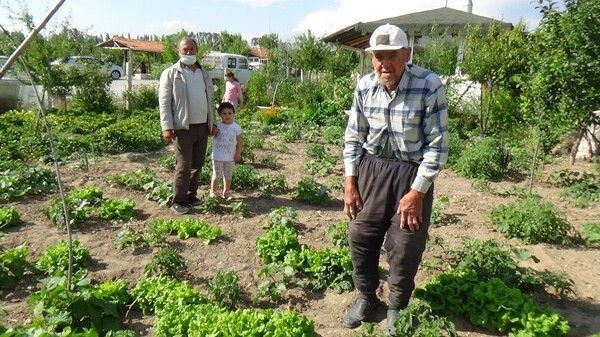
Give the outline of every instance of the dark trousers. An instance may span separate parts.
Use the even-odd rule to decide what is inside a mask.
[[[201,124],[191,124],[189,130],[175,130],[176,137],[174,141],[176,161],[175,177],[173,184],[173,203],[186,204],[191,196],[196,196],[197,191],[199,174],[203,165],[206,153],[208,136],[208,127],[206,123]]]
[[[364,295],[369,294],[373,295],[379,284],[378,267],[380,252],[385,236],[385,247],[390,268],[388,277],[390,309],[403,309],[408,303],[415,286],[414,279],[424,251],[430,219],[433,199],[433,185],[429,190],[423,200],[423,222],[419,230],[413,232],[399,228],[399,216],[395,215],[401,197],[409,191],[410,187],[416,176],[418,168],[417,164],[379,158],[366,153],[360,163],[358,177],[358,189],[363,201],[363,208],[357,215],[356,219],[351,221],[349,229],[349,241],[351,252],[353,268],[353,280],[356,288]]]

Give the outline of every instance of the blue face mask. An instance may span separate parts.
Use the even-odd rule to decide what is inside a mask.
[[[196,55],[181,55],[180,53],[180,60],[183,64],[187,65],[191,65],[195,63],[196,61]]]

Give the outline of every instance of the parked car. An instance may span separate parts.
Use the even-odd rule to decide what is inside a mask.
[[[223,79],[225,74],[228,70],[232,71],[235,76],[241,84],[247,84],[250,76],[251,71],[249,67],[248,57],[241,55],[211,51],[202,59],[201,63],[212,69],[208,72],[213,80]]]
[[[56,61],[51,62],[51,65],[65,65],[88,64],[92,64],[96,65],[101,69],[106,71],[114,81],[120,78],[124,75],[124,71],[121,66],[114,64],[108,64],[103,62],[99,59],[91,56],[69,56],[64,58],[55,60]]]

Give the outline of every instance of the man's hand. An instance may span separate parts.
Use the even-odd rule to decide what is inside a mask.
[[[403,196],[400,200],[398,208],[396,212],[400,217],[400,228],[408,230],[412,232],[417,231],[420,227],[422,223],[423,218],[422,217],[423,199],[425,194],[412,189]]]
[[[241,162],[241,154],[237,154],[236,152],[234,159],[235,162],[237,163]]]
[[[176,137],[174,130],[164,130],[163,132],[163,136],[164,140],[168,143],[172,143],[173,141]]]
[[[346,176],[344,182],[344,211],[348,217],[352,220],[356,218],[357,213],[362,209],[363,203],[358,190],[357,183],[357,177],[351,176]]]
[[[217,135],[219,131],[219,130],[215,124],[213,124],[211,129],[210,132],[210,136],[217,136]]]

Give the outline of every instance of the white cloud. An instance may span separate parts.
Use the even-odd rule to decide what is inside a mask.
[[[240,3],[254,7],[265,7],[284,2],[288,1],[290,0],[234,0]]]
[[[339,30],[358,22],[366,22],[442,7],[445,5],[445,0],[423,0],[415,1],[383,0],[371,0],[367,2],[363,0],[336,0],[331,9],[317,11],[309,14],[300,22],[294,30],[296,34],[310,30],[318,36],[322,36],[333,33]],[[500,2],[496,0],[473,0],[473,13],[478,15],[507,20],[501,10],[514,10],[514,8],[522,8],[527,5],[526,9],[530,9],[530,4],[522,0],[507,0]],[[448,7],[463,10],[467,9],[467,0],[448,0]],[[526,21],[529,25],[536,24],[535,20],[530,18]],[[511,18],[510,22],[515,22],[519,19]]]

